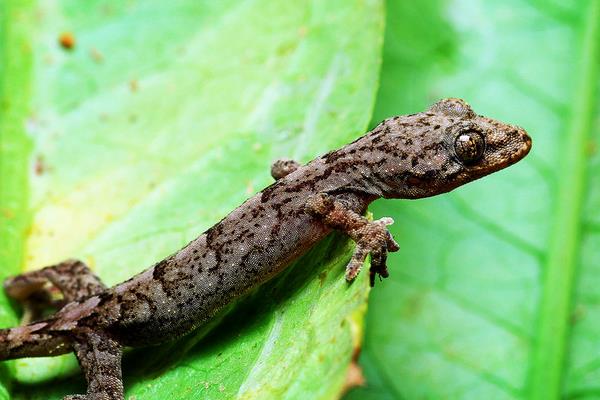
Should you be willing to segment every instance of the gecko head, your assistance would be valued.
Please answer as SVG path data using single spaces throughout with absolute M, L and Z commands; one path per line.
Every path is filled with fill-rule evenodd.
M 531 147 L 531 139 L 524 129 L 476 114 L 466 102 L 460 99 L 448 98 L 437 102 L 424 112 L 407 117 L 412 119 L 403 123 L 417 129 L 398 129 L 404 148 L 408 147 L 410 154 L 416 154 L 403 169 L 404 173 L 402 194 L 398 190 L 395 195 L 414 198 L 426 197 L 450 191 L 459 186 L 512 165 L 527 155 Z M 406 146 L 407 138 L 412 146 Z

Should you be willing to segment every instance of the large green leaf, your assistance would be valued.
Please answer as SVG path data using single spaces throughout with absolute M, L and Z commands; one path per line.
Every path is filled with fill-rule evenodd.
M 0 3 L 0 146 L 0 236 L 1 277 L 75 257 L 88 262 L 108 284 L 118 283 L 182 246 L 269 182 L 270 161 L 284 155 L 304 161 L 355 138 L 367 127 L 375 97 L 383 32 L 383 8 L 379 0 L 274 2 L 266 0 L 233 1 L 153 0 L 119 2 L 64 0 L 55 2 L 6 0 Z M 359 339 L 368 286 L 363 278 L 351 286 L 343 280 L 343 266 L 351 251 L 345 239 L 337 236 L 319 246 L 288 273 L 253 295 L 210 337 L 196 345 L 201 333 L 171 346 L 130 354 L 126 359 L 126 395 L 141 398 L 298 398 L 299 394 L 313 398 L 333 398 L 341 391 L 352 352 Z M 85 389 L 73 356 L 18 360 L 1 376 L 17 380 L 16 398 L 55 398 Z M 2 327 L 16 324 L 15 313 L 4 297 L 0 306 Z M 73 32 L 76 46 L 68 51 L 57 44 L 60 32 Z M 50 385 L 44 381 L 73 372 L 73 380 Z
M 526 127 L 533 139 L 533 150 L 524 162 L 442 197 L 414 202 L 379 202 L 373 209 L 375 216 L 392 215 L 396 220 L 393 230 L 402 249 L 391 258 L 391 278 L 374 290 L 370 301 L 364 350 L 361 359 L 368 381 L 368 387 L 354 391 L 347 399 L 519 399 L 598 398 L 600 394 L 600 314 L 598 281 L 600 277 L 600 159 L 597 148 L 600 137 L 600 104 L 598 96 L 600 81 L 600 1 L 565 2 L 472 0 L 415 2 L 389 0 L 382 78 L 375 114 L 378 119 L 392 113 L 415 112 L 441 96 L 466 97 L 477 112 Z

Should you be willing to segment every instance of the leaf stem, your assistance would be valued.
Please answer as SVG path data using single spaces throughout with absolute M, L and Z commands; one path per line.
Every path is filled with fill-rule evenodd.
M 563 163 L 558 174 L 558 197 L 550 239 L 548 257 L 542 277 L 542 296 L 534 350 L 528 384 L 529 394 L 528 398 L 534 400 L 561 399 L 563 374 L 570 329 L 570 318 L 575 277 L 578 264 L 578 247 L 581 230 L 581 214 L 587 176 L 587 166 L 588 158 L 587 149 L 593 118 L 593 110 L 596 100 L 596 88 L 599 77 L 600 9 L 600 0 L 590 0 L 584 14 L 586 18 L 584 26 L 581 55 L 577 81 L 571 108 L 572 115 L 564 138 L 563 155 Z

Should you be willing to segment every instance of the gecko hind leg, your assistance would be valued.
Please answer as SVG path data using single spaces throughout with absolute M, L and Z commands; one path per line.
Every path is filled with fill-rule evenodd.
M 122 378 L 121 357 L 122 359 L 122 346 L 116 341 L 102 332 L 87 331 L 81 334 L 76 335 L 75 342 L 73 346 L 78 361 L 87 381 L 87 394 L 83 395 L 71 395 L 64 397 L 64 400 L 120 400 L 124 399 L 124 392 Z
M 28 325 L 4 329 L 0 329 L 0 360 L 16 359 L 26 357 L 39 357 L 54 356 L 67 353 L 72 351 L 72 342 L 69 335 L 57 330 L 53 329 L 51 320 L 35 322 Z
M 271 166 L 271 176 L 277 180 L 282 178 L 288 175 L 296 170 L 301 165 L 297 161 L 289 159 L 279 159 L 274 162 Z
M 42 316 L 43 311 L 49 307 L 60 308 L 69 302 L 85 298 L 103 291 L 106 287 L 97 276 L 93 274 L 87 265 L 77 260 L 67 260 L 58 264 L 12 277 L 7 279 L 4 283 L 4 287 L 8 296 L 22 303 L 24 308 L 23 325 L 38 319 Z M 62 293 L 62 298 L 57 299 L 55 295 L 56 290 Z

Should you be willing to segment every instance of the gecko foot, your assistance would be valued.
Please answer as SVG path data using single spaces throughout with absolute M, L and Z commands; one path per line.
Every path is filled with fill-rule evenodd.
M 389 275 L 386 264 L 387 253 L 397 251 L 399 247 L 386 227 L 394 222 L 392 218 L 385 217 L 378 220 L 370 222 L 351 233 L 357 244 L 352 258 L 346 268 L 346 280 L 351 281 L 357 276 L 368 254 L 371 253 L 370 281 L 370 285 L 374 287 L 375 277 L 377 274 L 386 279 Z
M 282 178 L 288 175 L 296 170 L 300 165 L 297 161 L 288 159 L 281 159 L 274 161 L 271 167 L 271 176 L 277 180 Z

